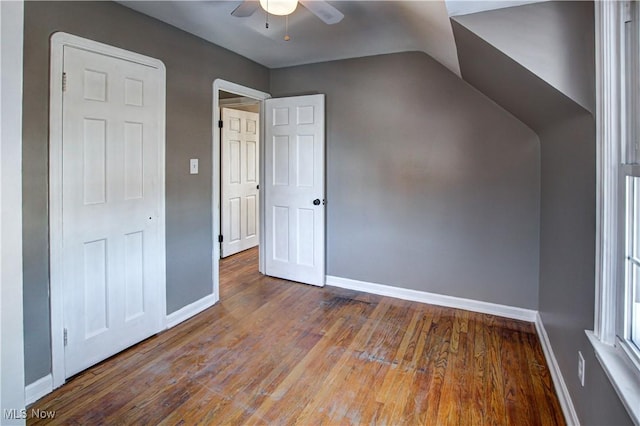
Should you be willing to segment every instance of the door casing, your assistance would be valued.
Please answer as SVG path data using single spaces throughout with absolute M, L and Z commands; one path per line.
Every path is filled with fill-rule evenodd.
M 139 63 L 156 69 L 161 73 L 163 82 L 160 86 L 158 128 L 159 145 L 158 156 L 158 172 L 159 186 L 165 189 L 165 128 L 166 70 L 164 65 L 160 60 L 59 31 L 51 37 L 50 95 L 49 136 L 49 185 L 50 277 L 51 330 L 52 367 L 52 379 L 53 389 L 65 384 L 65 352 L 63 332 L 64 326 L 64 300 L 62 276 L 62 150 L 63 136 L 62 132 L 63 116 L 63 67 L 64 63 L 63 50 L 65 45 L 121 59 Z M 166 253 L 165 218 L 165 199 L 163 189 L 158 208 L 158 246 L 160 253 Z M 166 256 L 159 256 L 157 262 L 159 281 L 158 287 L 163 289 L 160 296 L 160 304 L 166 308 Z M 166 310 L 160 319 L 162 329 L 166 328 Z

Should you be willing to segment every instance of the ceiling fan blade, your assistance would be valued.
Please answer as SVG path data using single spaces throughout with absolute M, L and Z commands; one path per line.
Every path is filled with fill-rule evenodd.
M 327 24 L 332 25 L 337 23 L 341 21 L 345 16 L 337 9 L 325 1 L 317 0 L 299 0 L 300 3 L 305 7 L 312 13 Z
M 249 17 L 257 10 L 259 6 L 259 1 L 245 0 L 241 2 L 239 6 L 234 9 L 231 13 L 232 16 L 240 18 Z

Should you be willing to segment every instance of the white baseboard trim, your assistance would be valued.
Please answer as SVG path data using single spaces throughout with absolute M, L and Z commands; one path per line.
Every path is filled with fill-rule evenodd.
M 210 294 L 168 315 L 167 316 L 166 320 L 167 330 L 194 316 L 215 304 L 217 301 L 214 294 Z
M 475 312 L 494 315 L 523 321 L 535 322 L 537 317 L 537 311 L 528 309 L 497 304 L 481 301 L 450 296 L 403 288 L 389 286 L 332 276 L 327 276 L 325 281 L 327 285 L 401 299 L 447 307 L 467 310 Z
M 580 424 L 576 411 L 562 374 L 556 359 L 549 339 L 539 312 L 536 316 L 535 325 L 542 347 L 557 395 L 566 421 L 569 426 L 579 426 Z
M 35 402 L 46 395 L 53 391 L 53 379 L 51 374 L 48 375 L 30 384 L 25 387 L 25 403 L 27 406 Z

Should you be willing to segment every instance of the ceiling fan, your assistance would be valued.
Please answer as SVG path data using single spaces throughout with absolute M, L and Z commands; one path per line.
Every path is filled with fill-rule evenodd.
M 254 0 L 243 0 L 241 4 L 232 11 L 231 15 L 235 17 L 242 18 L 251 16 L 260 6 L 271 14 L 278 15 L 288 15 L 294 11 L 298 2 L 320 19 L 327 24 L 332 25 L 341 21 L 345 17 L 340 11 L 325 1 L 319 0 L 260 0 L 259 2 Z

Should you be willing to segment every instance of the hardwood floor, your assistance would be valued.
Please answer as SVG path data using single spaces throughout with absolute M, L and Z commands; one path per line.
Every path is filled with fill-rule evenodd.
M 464 311 L 410 302 L 331 287 L 317 288 L 262 276 L 257 271 L 257 248 L 221 261 L 221 302 L 179 326 L 153 337 L 70 379 L 67 384 L 29 407 L 28 416 L 33 410 L 56 411 L 54 420 L 29 419 L 27 424 L 279 424 L 498 425 L 563 425 L 564 420 L 533 324 Z

